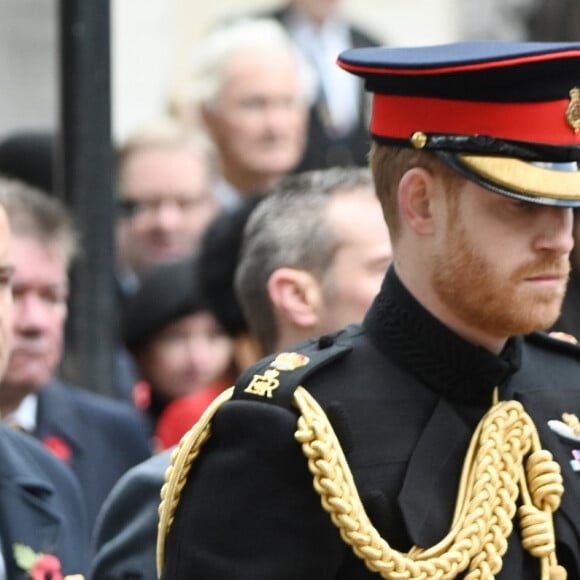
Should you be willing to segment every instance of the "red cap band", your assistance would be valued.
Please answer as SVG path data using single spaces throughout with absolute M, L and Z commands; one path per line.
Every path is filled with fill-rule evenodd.
M 571 101 L 566 100 L 532 103 L 508 103 L 457 101 L 432 98 L 382 95 L 374 94 L 373 115 L 371 125 L 371 133 L 377 137 L 407 140 L 415 131 L 430 134 L 491 136 L 497 139 L 542 143 L 548 145 L 573 145 L 580 144 L 580 131 L 576 133 L 566 120 L 566 111 Z

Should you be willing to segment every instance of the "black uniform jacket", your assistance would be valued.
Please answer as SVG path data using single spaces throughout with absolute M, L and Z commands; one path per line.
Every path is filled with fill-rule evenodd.
M 429 548 L 446 535 L 451 521 L 461 469 L 473 430 L 491 404 L 494 387 L 498 385 L 500 399 L 518 399 L 535 422 L 543 447 L 550 450 L 561 467 L 566 492 L 555 518 L 559 562 L 568 568 L 568 578 L 580 578 L 580 475 L 571 468 L 572 452 L 580 443 L 559 437 L 547 424 L 566 412 L 580 414 L 580 348 L 540 335 L 510 339 L 500 357 L 464 341 L 431 316 L 407 292 L 391 269 L 379 294 L 361 326 L 353 326 L 334 336 L 314 340 L 296 349 L 314 361 L 291 374 L 294 385 L 279 387 L 270 399 L 243 392 L 254 374 L 263 374 L 273 356 L 240 377 L 234 397 L 217 412 L 212 423 L 212 434 L 192 467 L 167 538 L 163 580 L 208 579 L 267 580 L 355 580 L 379 577 L 352 553 L 322 507 L 301 449 L 294 437 L 298 412 L 291 403 L 294 386 L 301 383 L 324 408 L 342 444 L 360 495 L 371 521 L 391 547 L 405 551 L 413 545 Z M 539 579 L 540 563 L 521 549 L 516 520 L 499 579 Z

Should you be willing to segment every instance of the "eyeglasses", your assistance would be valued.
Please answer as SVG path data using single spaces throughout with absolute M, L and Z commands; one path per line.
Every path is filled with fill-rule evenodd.
M 193 197 L 189 195 L 163 194 L 152 195 L 149 199 L 136 201 L 127 197 L 118 200 L 117 205 L 119 212 L 119 217 L 124 218 L 132 218 L 140 216 L 152 216 L 158 213 L 165 206 L 171 205 L 175 207 L 181 212 L 185 214 L 195 211 L 206 204 L 211 201 L 211 194 L 207 193 Z

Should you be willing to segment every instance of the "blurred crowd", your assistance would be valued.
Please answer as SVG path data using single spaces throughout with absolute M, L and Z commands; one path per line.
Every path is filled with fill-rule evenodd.
M 94 579 L 155 578 L 156 503 L 171 449 L 214 399 L 259 357 L 360 320 L 377 292 L 391 259 L 390 241 L 367 167 L 369 104 L 360 80 L 334 66 L 337 54 L 348 48 L 378 45 L 378 40 L 341 18 L 337 1 L 291 0 L 279 9 L 219 23 L 202 39 L 195 53 L 189 83 L 178 99 L 168 94 L 167 110 L 118 145 L 116 152 L 115 279 L 116 318 L 114 399 L 106 398 L 69 383 L 59 370 L 65 350 L 70 271 L 82 250 L 82 237 L 65 206 L 52 193 L 53 136 L 43 133 L 12 134 L 0 144 L 0 205 L 5 207 L 14 240 L 12 348 L 0 386 L 1 423 L 36 438 L 75 478 L 46 476 L 58 495 L 66 491 L 68 504 L 58 506 L 64 528 L 74 522 L 75 532 L 51 543 L 45 539 L 32 550 L 58 555 L 64 573 L 82 573 Z M 565 0 L 543 2 L 504 0 L 493 3 L 493 14 L 515 34 L 533 40 L 566 40 L 580 37 L 580 14 L 576 3 Z M 578 311 L 563 316 L 556 329 L 579 334 Z M 10 558 L 4 546 L 4 566 L 10 579 L 22 572 L 22 558 Z M 36 531 L 26 541 L 2 528 L 2 543 L 33 545 Z M 471 36 L 490 33 L 474 27 L 485 21 L 472 16 Z M 575 298 L 580 282 L 573 282 L 571 296 Z M 465 2 L 467 11 L 482 4 Z

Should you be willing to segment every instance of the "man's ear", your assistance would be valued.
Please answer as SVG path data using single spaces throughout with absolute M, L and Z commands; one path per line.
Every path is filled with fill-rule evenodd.
M 318 324 L 320 307 L 322 297 L 320 285 L 314 276 L 307 271 L 290 268 L 279 268 L 272 273 L 268 281 L 268 293 L 275 311 L 282 317 L 300 328 L 309 328 Z
M 433 204 L 435 189 L 435 180 L 432 174 L 426 169 L 420 167 L 416 167 L 407 171 L 403 176 L 399 184 L 398 198 L 400 211 L 403 219 L 417 235 L 429 235 L 434 232 L 433 213 L 434 209 Z

